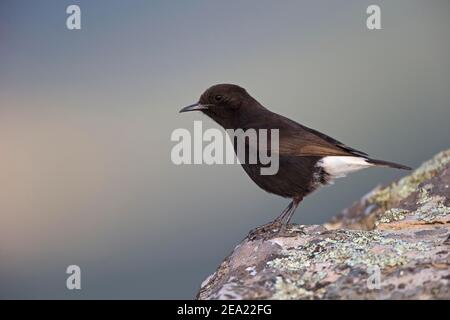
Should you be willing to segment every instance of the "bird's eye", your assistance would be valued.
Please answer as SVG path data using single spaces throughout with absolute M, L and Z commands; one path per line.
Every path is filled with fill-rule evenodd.
M 214 97 L 215 101 L 221 101 L 223 98 L 223 96 L 221 95 L 217 95 Z

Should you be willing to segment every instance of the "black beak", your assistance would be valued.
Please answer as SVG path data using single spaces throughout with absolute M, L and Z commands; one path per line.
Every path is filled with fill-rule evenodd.
M 207 110 L 209 105 L 203 105 L 199 103 L 194 103 L 196 104 L 193 104 L 183 108 L 179 111 L 180 113 L 192 111 L 205 110 Z

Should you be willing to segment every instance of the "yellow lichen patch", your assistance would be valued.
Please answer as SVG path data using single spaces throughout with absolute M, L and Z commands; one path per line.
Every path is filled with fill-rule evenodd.
M 438 154 L 430 160 L 424 163 L 410 175 L 405 177 L 383 189 L 379 190 L 371 195 L 369 199 L 368 198 L 369 203 L 374 203 L 382 208 L 386 208 L 393 200 L 401 200 L 407 197 L 416 190 L 419 185 L 423 182 L 434 177 L 437 172 L 450 162 L 450 150 L 446 150 Z
M 331 237 L 323 238 L 319 241 L 308 241 L 298 247 L 283 250 L 281 255 L 265 264 L 276 274 L 283 274 L 283 277 L 278 276 L 274 284 L 274 293 L 273 299 L 310 299 L 321 298 L 325 293 L 327 286 L 337 284 L 341 277 L 348 277 L 351 272 L 358 270 L 362 275 L 359 279 L 360 285 L 365 286 L 368 275 L 373 267 L 377 267 L 382 272 L 389 272 L 394 268 L 406 265 L 413 262 L 417 252 L 428 252 L 434 247 L 434 243 L 426 241 L 412 241 L 400 239 L 393 235 L 389 237 L 379 231 L 361 231 L 339 230 Z
M 288 279 L 285 279 L 281 277 L 277 277 L 275 284 L 275 293 L 272 297 L 272 299 L 279 300 L 284 300 L 313 299 L 314 293 L 305 289 L 301 287 L 301 284 L 292 281 Z
M 309 271 L 314 272 L 315 267 L 324 263 L 343 264 L 352 267 L 359 265 L 371 266 L 376 265 L 382 268 L 389 266 L 405 264 L 408 260 L 403 253 L 413 250 L 426 250 L 426 243 L 412 243 L 385 237 L 378 231 L 353 231 L 347 230 L 339 232 L 339 237 L 334 239 L 327 238 L 315 243 L 309 243 L 296 250 L 286 250 L 285 255 L 268 262 L 267 265 L 273 268 L 288 271 Z M 372 249 L 380 250 L 381 247 L 386 248 L 381 255 Z
M 377 226 L 382 223 L 389 223 L 395 221 L 403 220 L 405 217 L 409 212 L 408 210 L 396 208 L 391 208 L 383 213 L 383 214 L 375 223 L 376 227 Z
M 419 189 L 417 201 L 416 200 L 417 207 L 414 211 L 404 210 L 406 209 L 392 208 L 387 210 L 376 218 L 375 226 L 379 229 L 391 229 L 414 228 L 425 224 L 438 223 L 445 221 L 445 217 L 450 214 L 450 207 L 445 206 L 445 197 L 434 195 L 436 196 L 431 196 L 428 192 L 426 187 Z M 404 221 L 403 220 L 408 216 L 408 220 Z

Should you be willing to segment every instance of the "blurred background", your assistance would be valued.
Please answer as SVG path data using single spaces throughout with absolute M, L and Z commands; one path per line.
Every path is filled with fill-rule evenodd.
M 0 262 L 0 298 L 155 298 L 193 299 L 202 282 L 251 229 L 276 217 L 289 201 L 259 190 L 238 165 L 173 165 L 170 159 L 172 131 L 177 128 L 193 129 L 193 120 L 204 120 L 204 128 L 217 126 L 200 113 L 178 114 L 180 108 L 196 101 L 201 93 L 212 84 L 226 82 L 239 84 L 270 109 L 330 135 L 377 158 L 400 162 L 414 167 L 450 145 L 450 4 L 449 0 L 355 1 L 276 1 L 272 0 L 192 1 L 15 1 L 2 0 L 0 4 Z M 323 223 L 379 184 L 388 182 L 406 173 L 390 169 L 370 169 L 349 176 L 307 198 L 296 213 L 294 222 L 305 224 Z M 71 4 L 81 5 L 82 30 L 69 32 L 66 27 L 66 7 Z M 72 264 L 80 265 L 82 272 L 82 290 L 66 290 L 66 267 Z M 382 30 L 369 31 L 366 27 L 366 8 L 371 4 L 381 5 Z

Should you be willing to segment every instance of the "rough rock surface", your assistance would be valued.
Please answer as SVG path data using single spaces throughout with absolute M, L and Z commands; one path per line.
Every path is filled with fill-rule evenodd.
M 214 273 L 204 281 L 198 294 L 197 299 L 450 299 L 450 149 L 438 154 L 409 175 L 385 187 L 378 187 L 324 226 L 291 226 L 283 236 L 254 240 L 244 239 L 222 263 Z

